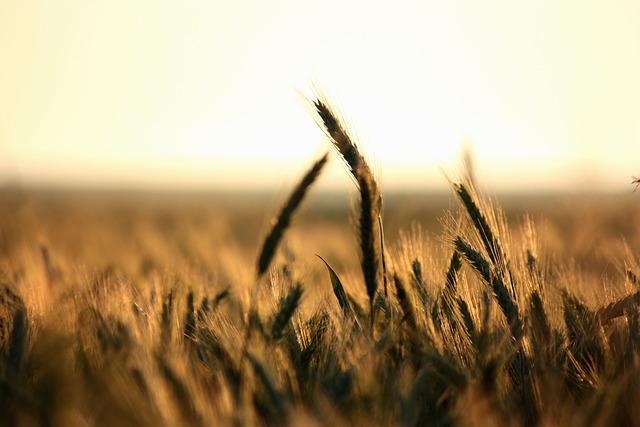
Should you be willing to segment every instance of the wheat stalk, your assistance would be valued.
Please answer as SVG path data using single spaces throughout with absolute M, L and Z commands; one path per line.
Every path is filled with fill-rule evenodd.
M 511 330 L 512 336 L 517 340 L 521 338 L 523 333 L 523 329 L 522 322 L 517 304 L 505 285 L 502 279 L 482 256 L 478 251 L 471 247 L 468 243 L 458 236 L 454 241 L 456 248 L 468 261 L 471 265 L 480 275 L 485 283 L 491 287 L 499 305 L 506 318 Z
M 403 312 L 403 316 L 402 320 L 406 322 L 409 326 L 412 331 L 417 331 L 417 327 L 416 316 L 413 307 L 413 305 L 407 293 L 406 289 L 402 280 L 399 276 L 394 274 L 393 278 L 396 289 L 396 295 L 399 303 Z
M 377 182 L 372 170 L 361 153 L 358 146 L 324 96 L 318 92 L 316 99 L 310 101 L 314 108 L 314 115 L 318 124 L 329 139 L 342 158 L 358 187 L 360 193 L 359 232 L 359 238 L 361 254 L 361 266 L 370 304 L 371 316 L 373 320 L 373 303 L 379 280 L 381 264 L 380 242 L 377 241 L 380 235 L 379 227 L 382 204 L 382 199 Z
M 274 317 L 271 328 L 271 337 L 274 339 L 278 339 L 283 336 L 283 332 L 286 326 L 291 319 L 296 309 L 298 308 L 303 291 L 302 285 L 298 283 L 292 288 L 287 297 L 280 302 L 279 310 Z
M 257 275 L 260 276 L 267 270 L 274 255 L 278 245 L 285 231 L 289 226 L 292 220 L 294 213 L 299 206 L 310 187 L 319 175 L 327 161 L 328 157 L 328 153 L 315 162 L 291 194 L 289 198 L 282 208 L 263 244 L 262 249 L 258 258 L 257 269 Z
M 640 291 L 637 291 L 605 306 L 598 309 L 595 313 L 596 318 L 600 320 L 603 323 L 607 323 L 616 318 L 621 317 L 628 311 L 637 307 L 640 303 Z
M 453 185 L 455 191 L 468 213 L 470 218 L 478 232 L 492 263 L 496 266 L 502 265 L 506 260 L 504 253 L 496 235 L 493 232 L 485 216 L 476 202 L 472 193 L 466 185 L 462 183 Z

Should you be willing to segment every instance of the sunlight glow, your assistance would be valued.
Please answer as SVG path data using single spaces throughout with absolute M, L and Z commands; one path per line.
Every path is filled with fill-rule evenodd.
M 447 183 L 438 168 L 456 165 L 463 140 L 472 142 L 479 176 L 494 190 L 592 188 L 626 192 L 631 174 L 640 174 L 640 2 L 576 2 L 440 1 L 383 3 L 326 1 L 321 8 L 294 1 L 241 1 L 228 3 L 197 1 L 88 2 L 64 0 L 53 3 L 8 0 L 0 3 L 0 178 L 38 184 L 111 185 L 166 187 L 279 187 L 292 170 L 301 170 L 328 146 L 304 107 L 297 90 L 310 95 L 313 82 L 325 86 L 354 125 L 367 152 L 380 171 L 388 188 L 442 189 Z M 333 167 L 321 184 L 333 188 L 345 179 L 339 167 Z

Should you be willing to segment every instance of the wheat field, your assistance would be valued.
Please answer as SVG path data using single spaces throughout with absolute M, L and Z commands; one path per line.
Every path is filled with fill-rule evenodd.
M 257 194 L 154 194 L 3 189 L 0 195 L 0 424 L 9 426 L 348 425 L 524 425 L 529 426 L 640 425 L 640 270 L 637 253 L 640 243 L 639 195 L 630 192 L 618 195 L 491 196 L 464 167 L 451 181 L 450 194 L 386 194 L 358 145 L 325 98 L 311 100 L 310 108 L 321 128 L 355 184 L 352 194 L 316 194 L 312 189 L 329 157 L 314 160 L 289 195 Z

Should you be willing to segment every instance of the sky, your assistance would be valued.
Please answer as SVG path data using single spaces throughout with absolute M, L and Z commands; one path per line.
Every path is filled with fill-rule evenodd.
M 281 189 L 294 183 L 329 146 L 305 106 L 304 97 L 312 95 L 314 84 L 323 88 L 347 118 L 386 189 L 438 190 L 447 188 L 445 173 L 455 172 L 463 145 L 471 147 L 479 181 L 494 191 L 602 190 L 618 192 L 631 191 L 631 175 L 640 175 L 640 1 L 457 0 L 449 1 L 356 1 L 244 0 L 224 1 L 112 0 L 108 2 L 65 0 L 0 0 L 0 181 L 27 185 L 172 189 Z M 336 156 L 318 184 L 324 188 L 342 188 L 352 185 Z

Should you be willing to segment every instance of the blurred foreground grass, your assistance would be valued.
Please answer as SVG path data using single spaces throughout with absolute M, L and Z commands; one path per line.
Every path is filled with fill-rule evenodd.
M 0 425 L 372 425 L 614 425 L 639 424 L 640 325 L 637 305 L 607 306 L 639 291 L 640 203 L 635 195 L 549 195 L 497 197 L 509 227 L 498 215 L 495 230 L 512 265 L 500 266 L 482 246 L 482 238 L 452 194 L 386 194 L 384 223 L 389 260 L 389 292 L 376 298 L 376 324 L 368 331 L 366 306 L 349 195 L 311 193 L 286 236 L 267 277 L 255 278 L 255 263 L 263 238 L 283 196 L 264 194 L 189 194 L 27 191 L 2 190 L 0 200 Z M 502 278 L 516 304 L 524 333 L 517 332 L 497 294 L 494 275 Z M 328 261 L 350 298 L 350 313 L 335 297 L 328 271 L 316 254 Z M 485 278 L 472 250 L 490 263 L 491 271 Z M 454 292 L 449 289 L 453 253 L 458 253 Z M 482 205 L 485 215 L 496 216 L 491 205 Z

